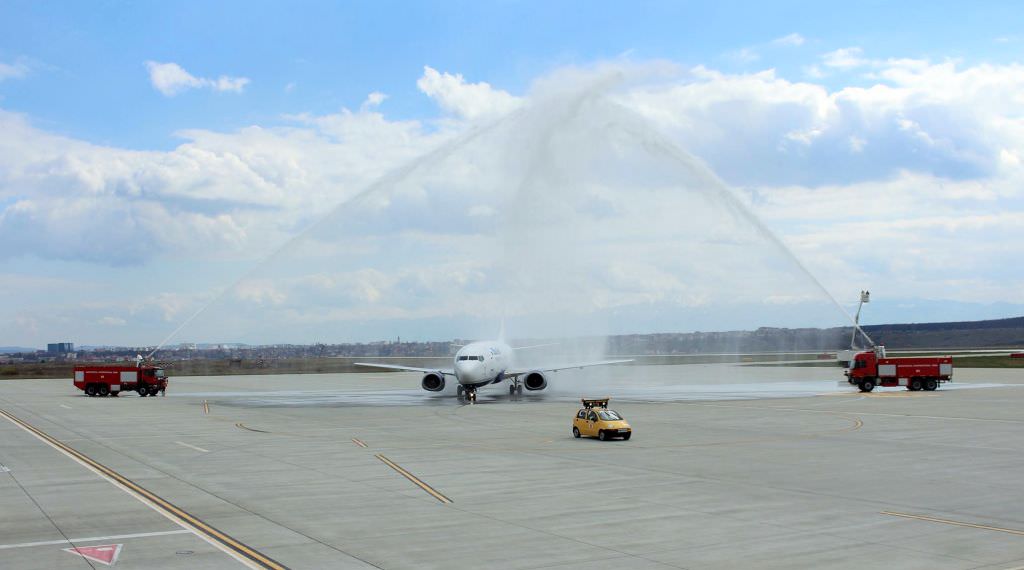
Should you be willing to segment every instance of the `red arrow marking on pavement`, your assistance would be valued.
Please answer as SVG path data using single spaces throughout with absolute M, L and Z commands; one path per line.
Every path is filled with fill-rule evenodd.
M 104 565 L 111 566 L 115 564 L 122 548 L 123 544 L 106 545 L 88 546 L 62 549 L 66 552 L 79 555 L 87 559 L 104 564 Z

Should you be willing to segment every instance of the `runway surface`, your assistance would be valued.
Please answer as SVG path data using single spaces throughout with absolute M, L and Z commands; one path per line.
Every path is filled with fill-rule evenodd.
M 877 391 L 867 395 L 838 384 L 840 369 L 713 365 L 617 367 L 596 376 L 568 374 L 551 378 L 552 390 L 511 401 L 504 387 L 482 392 L 477 405 L 460 405 L 453 397 L 418 391 L 419 375 L 404 373 L 173 378 L 166 398 L 86 398 L 66 380 L 0 380 L 0 568 L 100 568 L 105 558 L 121 568 L 643 568 L 1016 568 L 1024 565 L 1024 373 L 1005 370 L 959 369 L 955 383 L 936 392 Z M 579 396 L 607 396 L 635 428 L 631 441 L 575 440 L 569 430 Z M 78 547 L 93 559 L 67 551 Z

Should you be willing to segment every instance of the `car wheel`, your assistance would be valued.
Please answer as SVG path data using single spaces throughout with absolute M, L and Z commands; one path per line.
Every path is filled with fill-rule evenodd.
M 604 442 L 607 438 L 606 432 L 603 430 L 599 430 L 598 435 L 598 439 Z
M 574 426 L 572 429 L 573 436 L 576 438 L 580 438 L 581 434 L 578 428 Z
M 631 437 L 631 433 L 627 433 L 622 436 L 623 441 L 624 440 L 629 440 Z

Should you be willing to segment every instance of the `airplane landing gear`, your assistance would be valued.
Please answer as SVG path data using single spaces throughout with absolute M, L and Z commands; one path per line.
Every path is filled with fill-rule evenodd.
M 469 387 L 457 386 L 457 396 L 460 400 L 464 398 L 469 403 L 476 403 L 476 389 Z
M 516 399 L 517 397 L 522 395 L 522 386 L 517 380 L 513 380 L 509 387 L 510 399 Z

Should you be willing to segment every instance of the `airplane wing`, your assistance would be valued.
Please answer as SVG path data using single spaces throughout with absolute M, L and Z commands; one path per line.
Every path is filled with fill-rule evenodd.
M 355 366 L 371 367 L 405 371 L 429 373 L 434 373 L 438 372 L 446 376 L 455 376 L 454 370 L 449 369 L 427 368 L 414 367 L 376 363 L 367 363 L 355 362 Z
M 562 370 L 599 366 L 633 362 L 633 359 L 624 359 L 622 360 L 609 360 L 570 364 L 551 367 L 539 367 L 527 369 L 511 371 L 506 371 L 506 377 L 511 376 L 517 376 L 530 373 L 534 371 L 547 372 L 556 372 Z

